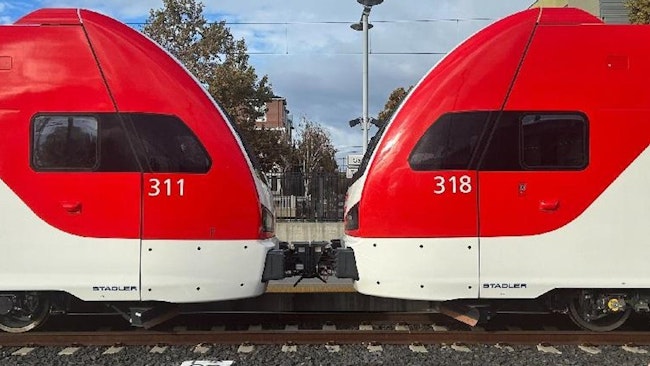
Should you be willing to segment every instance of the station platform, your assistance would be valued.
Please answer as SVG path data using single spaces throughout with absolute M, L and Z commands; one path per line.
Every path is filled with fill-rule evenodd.
M 331 278 L 327 279 L 327 283 L 322 282 L 320 279 L 315 278 L 303 279 L 295 286 L 300 277 L 290 277 L 282 280 L 270 281 L 266 291 L 266 293 L 351 293 L 356 292 L 350 279 L 345 279 Z

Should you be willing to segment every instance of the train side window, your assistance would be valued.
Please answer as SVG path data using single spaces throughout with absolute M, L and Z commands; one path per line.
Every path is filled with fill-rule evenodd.
M 141 141 L 150 167 L 153 172 L 174 172 L 197 173 L 205 173 L 211 168 L 211 161 L 203 145 L 188 127 L 178 118 L 174 116 L 149 114 L 128 114 Z
M 492 132 L 485 135 L 488 139 L 487 146 L 480 163 L 479 169 L 486 171 L 518 171 L 522 170 L 519 157 L 519 122 L 520 112 L 500 112 Z
M 534 170 L 541 169 L 571 169 L 580 170 L 587 166 L 588 160 L 587 139 L 587 122 L 585 116 L 578 114 L 528 114 L 521 117 L 522 139 L 522 163 L 525 168 Z
M 37 170 L 61 170 L 66 171 L 93 170 L 97 168 L 99 162 L 98 155 L 98 120 L 93 116 L 66 116 L 42 115 L 34 118 L 32 122 L 32 151 L 31 164 Z
M 133 150 L 128 140 L 124 127 L 117 114 L 104 114 L 99 116 L 100 120 L 100 163 L 97 171 L 104 172 L 139 172 L 140 168 L 134 155 Z
M 409 163 L 412 169 L 418 171 L 450 170 L 457 169 L 468 169 L 476 146 L 489 117 L 489 112 L 464 112 L 446 114 L 442 116 L 434 123 L 428 129 L 420 139 L 411 153 L 409 159 Z

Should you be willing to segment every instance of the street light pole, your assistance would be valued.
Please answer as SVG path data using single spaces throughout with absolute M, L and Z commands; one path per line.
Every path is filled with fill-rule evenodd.
M 365 154 L 367 149 L 368 141 L 369 118 L 368 114 L 369 92 L 369 34 L 369 15 L 371 8 L 366 5 L 362 14 L 362 18 L 363 44 L 363 84 L 362 101 L 363 105 L 362 118 L 363 154 Z
M 365 154 L 368 143 L 368 132 L 370 123 L 368 110 L 369 98 L 369 30 L 372 26 L 369 22 L 369 17 L 372 6 L 381 4 L 384 0 L 356 0 L 364 6 L 360 23 L 351 24 L 352 29 L 363 32 L 363 57 L 362 106 L 362 116 L 361 123 L 363 143 L 363 153 Z

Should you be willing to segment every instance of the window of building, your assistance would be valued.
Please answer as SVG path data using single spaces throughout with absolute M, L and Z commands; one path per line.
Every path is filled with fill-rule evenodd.
M 264 105 L 260 106 L 255 106 L 254 108 L 256 112 L 258 115 L 256 118 L 256 122 L 260 122 L 262 123 L 267 122 L 267 115 L 268 109 L 265 103 Z
M 174 116 L 149 114 L 128 114 L 142 143 L 149 166 L 153 172 L 172 172 L 205 173 L 210 169 L 211 161 L 204 147 L 190 129 L 178 118 Z
M 468 169 L 475 149 L 489 117 L 489 112 L 465 112 L 446 114 L 439 118 L 424 134 L 416 145 L 409 158 L 409 163 L 412 169 L 418 171 L 448 170 L 459 169 Z
M 68 116 L 42 115 L 34 118 L 32 122 L 32 165 L 37 170 L 94 170 L 98 165 L 98 122 L 95 116 Z
M 587 124 L 585 119 L 582 115 L 574 114 L 528 114 L 521 117 L 522 135 L 522 162 L 525 167 L 531 169 L 580 169 L 586 167 L 588 154 L 587 147 Z

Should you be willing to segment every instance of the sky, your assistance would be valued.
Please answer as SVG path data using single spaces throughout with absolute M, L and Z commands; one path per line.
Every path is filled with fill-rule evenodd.
M 330 133 L 340 164 L 347 153 L 361 153 L 362 133 L 360 125 L 350 128 L 348 122 L 362 115 L 362 78 L 363 44 L 362 32 L 351 30 L 350 25 L 359 21 L 363 7 L 356 0 L 203 0 L 205 17 L 210 21 L 226 20 L 235 38 L 244 38 L 251 56 L 250 61 L 259 76 L 267 74 L 275 94 L 286 98 L 287 106 L 296 125 L 304 118 L 320 123 Z M 444 54 L 475 32 L 502 17 L 529 7 L 533 0 L 386 0 L 373 8 L 369 17 L 374 26 L 370 31 L 369 80 L 369 115 L 374 118 L 383 108 L 391 92 L 396 88 L 416 84 Z M 163 0 L 0 0 L 0 23 L 7 24 L 34 10 L 45 7 L 78 7 L 90 9 L 109 15 L 136 28 L 147 19 L 150 9 L 162 8 Z M 376 132 L 374 126 L 370 131 L 370 137 Z

